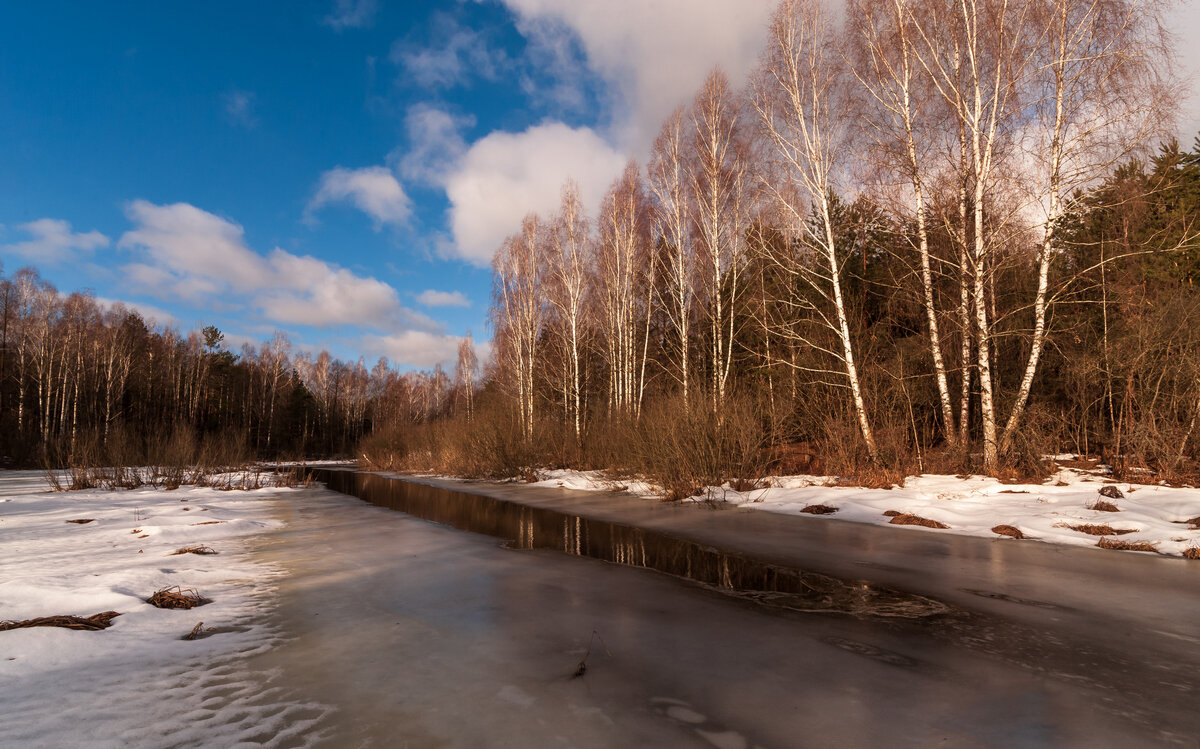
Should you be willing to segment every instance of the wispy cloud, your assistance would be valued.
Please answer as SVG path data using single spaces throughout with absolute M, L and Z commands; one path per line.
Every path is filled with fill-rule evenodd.
M 400 39 L 393 43 L 389 56 L 390 61 L 402 68 L 401 82 L 428 88 L 448 88 L 465 84 L 474 78 L 497 80 L 511 68 L 512 64 L 504 50 L 492 44 L 487 34 L 460 24 L 451 16 L 445 13 L 435 14 L 428 25 L 431 30 L 428 39 L 419 43 L 410 38 Z
M 259 121 L 255 111 L 256 93 L 233 88 L 222 95 L 222 100 L 224 111 L 229 121 L 233 124 L 252 129 L 257 126 Z
M 421 368 L 428 368 L 440 364 L 449 369 L 456 360 L 458 345 L 462 339 L 457 336 L 410 330 L 398 334 L 382 336 L 365 336 L 362 342 L 364 348 L 374 353 L 388 357 L 393 363 Z
M 381 166 L 353 169 L 337 167 L 322 174 L 317 191 L 307 207 L 306 213 L 308 217 L 328 204 L 349 201 L 373 219 L 376 232 L 385 224 L 397 226 L 405 224 L 411 213 L 411 201 L 390 170 Z
M 409 108 L 405 120 L 408 147 L 395 149 L 389 156 L 389 160 L 406 180 L 439 186 L 468 148 L 462 132 L 475 124 L 474 116 L 459 116 L 427 103 L 421 103 Z
M 78 259 L 81 255 L 109 245 L 109 238 L 97 231 L 82 233 L 73 232 L 70 222 L 58 219 L 43 218 L 16 227 L 31 236 L 30 240 L 0 246 L 0 252 L 16 255 L 39 263 L 53 265 Z
M 95 302 L 106 310 L 119 310 L 124 309 L 138 313 L 146 322 L 164 325 L 174 325 L 179 322 L 172 314 L 158 307 L 144 303 L 100 297 L 96 297 Z
M 424 291 L 417 295 L 417 301 L 424 306 L 429 307 L 471 307 L 471 302 L 461 292 L 457 291 L 448 292 L 429 289 Z
M 329 14 L 321 22 L 339 32 L 349 28 L 365 28 L 372 25 L 378 9 L 377 0 L 335 0 L 334 7 Z

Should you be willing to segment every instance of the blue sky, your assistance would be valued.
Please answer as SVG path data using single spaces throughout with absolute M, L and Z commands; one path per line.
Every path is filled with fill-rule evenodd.
M 215 323 L 235 348 L 285 330 L 297 346 L 328 349 L 344 358 L 387 356 L 401 367 L 426 367 L 451 358 L 459 337 L 469 331 L 486 341 L 490 253 L 529 208 L 550 211 L 565 177 L 573 175 L 594 204 L 629 156 L 641 156 L 663 114 L 689 97 L 711 65 L 722 62 L 743 73 L 751 63 L 771 3 L 761 0 L 749 15 L 731 3 L 674 1 L 651 7 L 636 0 L 585 3 L 551 0 L 400 2 L 393 0 L 310 0 L 274 3 L 9 3 L 0 14 L 0 259 L 6 274 L 32 263 L 63 292 L 89 288 L 99 299 L 125 302 L 184 330 Z M 700 12 L 697 18 L 673 24 L 669 17 L 686 7 Z M 662 42 L 677 31 L 694 37 L 684 43 Z
M 719 63 L 737 82 L 750 70 L 762 41 L 772 0 L 519 0 L 415 2 L 392 0 L 300 0 L 296 2 L 6 3 L 0 14 L 0 260 L 7 275 L 30 263 L 62 291 L 89 288 L 99 299 L 123 301 L 184 330 L 215 323 L 235 348 L 282 330 L 301 348 L 327 348 L 344 359 L 387 357 L 404 368 L 451 361 L 458 339 L 469 329 L 486 341 L 490 254 L 528 209 L 552 212 L 563 180 L 572 175 L 593 208 L 628 156 L 642 159 L 664 115 L 690 98 L 709 70 Z M 1193 132 L 1200 122 L 1195 105 L 1184 111 L 1183 132 Z M 1200 20 L 1193 4 L 1180 16 L 1183 29 Z

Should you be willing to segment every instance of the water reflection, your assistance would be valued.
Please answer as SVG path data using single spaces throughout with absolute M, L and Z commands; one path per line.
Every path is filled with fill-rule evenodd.
M 552 549 L 578 556 L 660 571 L 772 606 L 807 612 L 834 612 L 871 617 L 921 618 L 948 612 L 946 606 L 931 599 L 855 581 L 845 581 L 822 574 L 765 563 L 663 533 L 526 505 L 488 496 L 455 491 L 395 478 L 343 470 L 313 469 L 313 477 L 335 491 L 355 496 L 371 503 L 462 530 L 503 538 L 516 549 Z

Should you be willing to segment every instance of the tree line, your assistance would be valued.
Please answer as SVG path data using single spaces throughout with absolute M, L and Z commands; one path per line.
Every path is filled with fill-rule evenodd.
M 588 436 L 622 421 L 641 421 L 651 403 L 706 410 L 719 430 L 733 400 L 753 403 L 769 443 L 812 442 L 852 463 L 920 467 L 930 450 L 994 472 L 1047 451 L 1110 452 L 1168 472 L 1195 458 L 1200 381 L 1196 281 L 1199 146 L 1186 153 L 1171 140 L 1154 156 L 1178 92 L 1170 80 L 1171 47 L 1158 3 L 1115 0 L 851 0 L 840 14 L 814 0 L 783 0 L 772 19 L 758 69 L 740 90 L 717 68 L 692 100 L 664 121 L 645 167 L 632 160 L 606 193 L 595 218 L 587 217 L 576 184 L 568 180 L 554 215 L 529 214 L 497 250 L 494 262 L 492 396 L 505 401 L 523 440 L 533 441 L 540 428 L 558 428 L 587 453 Z
M 325 351 L 315 354 L 296 350 L 282 332 L 257 347 L 246 344 L 238 354 L 223 348 L 224 336 L 214 325 L 184 333 L 171 326 L 151 326 L 137 311 L 120 304 L 102 305 L 87 292 L 62 294 L 31 268 L 21 268 L 10 278 L 0 273 L 0 459 L 11 465 L 66 464 L 86 453 L 86 460 L 103 459 L 117 451 L 130 460 L 145 459 L 155 441 L 164 441 L 180 430 L 238 446 L 233 452 L 245 458 L 351 456 L 359 439 L 375 428 L 397 423 L 418 423 L 469 407 L 476 366 L 471 339 L 463 340 L 458 371 L 451 377 L 438 367 L 428 372 L 400 372 L 382 358 L 369 370 L 364 361 L 342 362 Z

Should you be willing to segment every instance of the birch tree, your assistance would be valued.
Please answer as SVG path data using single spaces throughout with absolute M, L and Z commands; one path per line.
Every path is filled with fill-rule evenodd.
M 494 321 L 498 354 L 514 380 L 514 394 L 517 400 L 520 428 L 526 440 L 532 440 L 534 421 L 534 385 L 538 344 L 545 313 L 540 260 L 542 254 L 539 243 L 544 240 L 541 220 L 532 212 L 523 220 L 521 232 L 506 239 L 493 260 L 494 300 Z
M 659 245 L 656 254 L 660 282 L 655 285 L 659 298 L 659 304 L 675 333 L 676 378 L 680 385 L 685 406 L 690 403 L 691 370 L 689 352 L 691 344 L 691 318 L 693 314 L 696 257 L 691 235 L 691 213 L 687 154 L 685 109 L 680 106 L 667 118 L 654 143 L 648 170 L 648 184 L 653 198 L 651 209 L 654 236 Z
M 644 276 L 654 268 L 648 261 L 649 228 L 645 191 L 637 163 L 631 160 L 602 200 L 594 262 L 597 274 L 597 310 L 603 350 L 608 367 L 609 381 L 608 401 L 610 413 L 636 416 L 644 386 L 649 304 L 653 280 Z
M 565 372 L 563 392 L 567 419 L 572 426 L 577 443 L 582 437 L 582 392 L 585 307 L 589 276 L 587 265 L 588 257 L 588 223 L 579 194 L 578 185 L 573 181 L 569 181 L 563 186 L 560 210 L 553 223 L 551 241 L 546 243 L 548 254 L 546 266 L 547 284 L 547 298 L 556 320 L 556 328 L 563 354 Z
M 951 445 L 960 441 L 948 380 L 936 305 L 928 226 L 927 185 L 938 168 L 929 163 L 935 140 L 940 128 L 928 110 L 932 108 L 913 49 L 913 31 L 908 0 L 854 0 L 847 11 L 853 25 L 854 40 L 859 51 L 855 75 L 875 106 L 868 109 L 871 113 L 870 134 L 890 167 L 902 175 L 910 204 L 908 215 L 915 226 L 917 255 L 922 296 L 925 309 L 930 352 L 941 412 L 944 439 Z M 963 393 L 970 392 L 964 374 Z
M 754 106 L 777 165 L 772 179 L 764 181 L 763 189 L 771 195 L 798 241 L 815 252 L 821 262 L 811 263 L 797 253 L 787 253 L 777 258 L 786 273 L 807 286 L 831 308 L 831 313 L 812 305 L 809 309 L 837 339 L 838 348 L 822 349 L 838 361 L 867 451 L 873 461 L 878 460 L 878 451 L 863 396 L 840 280 L 843 252 L 836 242 L 830 200 L 835 190 L 840 158 L 845 155 L 847 128 L 840 115 L 847 107 L 846 72 L 827 19 L 814 0 L 783 0 L 772 19 L 767 48 L 754 93 Z M 806 338 L 805 343 L 820 348 L 816 342 Z M 793 328 L 784 334 L 799 335 Z
M 478 362 L 473 338 L 469 330 L 465 337 L 460 341 L 457 353 L 456 376 L 456 387 L 462 398 L 465 408 L 465 414 L 468 424 L 472 422 Z
M 747 209 L 748 167 L 737 96 L 731 91 L 727 77 L 718 68 L 709 75 L 692 105 L 693 139 L 693 158 L 690 179 L 696 252 L 709 326 L 709 356 L 710 398 L 714 413 L 720 414 L 724 406 L 734 347 L 735 319 L 733 312 L 739 292 L 740 272 L 745 252 L 744 228 Z
M 1007 451 L 1026 407 L 1046 342 L 1051 264 L 1064 253 L 1058 230 L 1062 219 L 1089 186 L 1093 186 L 1146 141 L 1166 117 L 1168 106 L 1163 85 L 1166 49 L 1162 35 L 1161 4 L 1134 0 L 1056 0 L 1036 2 L 1030 16 L 1040 40 L 1033 58 L 1027 96 L 1035 115 L 1025 137 L 1026 159 L 1032 172 L 1024 183 L 1035 187 L 1031 203 L 1043 213 L 1036 263 L 1038 284 L 1033 303 L 1034 321 L 1024 371 L 999 443 L 1000 452 Z
M 1033 45 L 1026 28 L 1030 7 L 1027 2 L 1000 0 L 936 0 L 918 11 L 909 13 L 916 42 L 914 55 L 961 131 L 969 187 L 971 300 L 976 352 L 975 364 L 979 377 L 984 459 L 987 470 L 995 470 L 1000 462 L 992 362 L 992 328 L 986 299 L 998 245 L 996 233 L 985 231 L 985 210 L 996 202 L 997 163 L 1003 155 L 1000 143 L 1011 136 L 1012 120 L 1020 110 L 1019 88 L 1022 80 L 1028 73 Z

